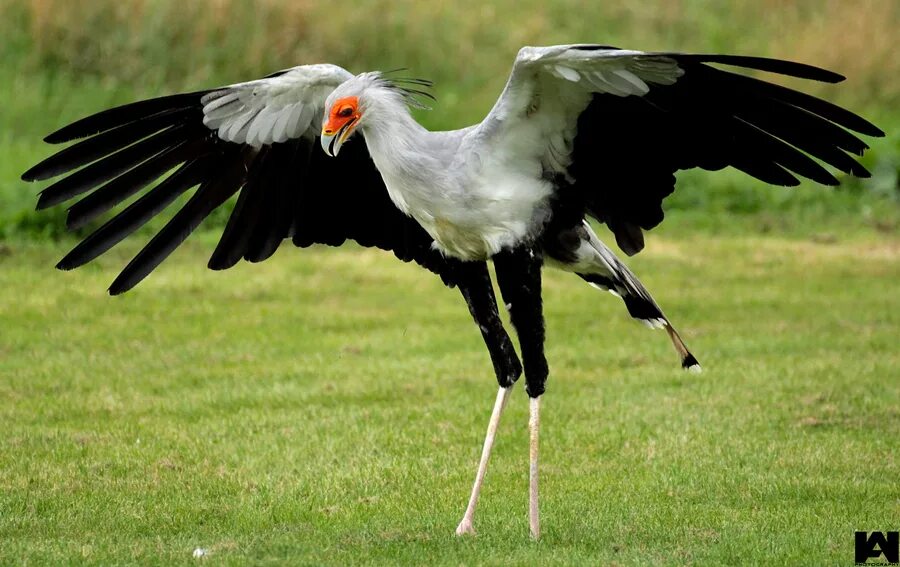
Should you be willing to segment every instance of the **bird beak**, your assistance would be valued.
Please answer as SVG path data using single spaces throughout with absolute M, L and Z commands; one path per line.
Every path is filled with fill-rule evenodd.
M 358 120 L 358 116 L 354 116 L 335 131 L 330 123 L 323 128 L 321 135 L 321 145 L 326 154 L 332 157 L 336 157 L 342 146 L 352 133 Z

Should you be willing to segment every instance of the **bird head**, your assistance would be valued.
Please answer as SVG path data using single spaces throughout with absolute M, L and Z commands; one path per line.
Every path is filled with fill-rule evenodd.
M 321 144 L 324 151 L 329 155 L 333 157 L 337 156 L 343 143 L 351 137 L 357 128 L 363 115 L 359 95 L 349 95 L 347 96 L 329 97 L 323 122 L 323 128 L 321 134 Z
M 375 114 L 385 120 L 395 117 L 398 109 L 408 113 L 408 106 L 427 108 L 415 97 L 422 96 L 434 99 L 430 94 L 416 87 L 430 88 L 432 82 L 420 79 L 388 78 L 383 73 L 371 72 L 361 74 L 339 85 L 326 99 L 321 140 L 322 149 L 332 157 L 337 156 L 343 144 L 361 127 L 368 123 L 367 114 L 376 109 Z
M 354 134 L 363 121 L 367 111 L 378 96 L 378 90 L 380 74 L 375 73 L 363 73 L 339 85 L 326 99 L 321 138 L 321 145 L 326 154 L 335 157 L 344 143 Z

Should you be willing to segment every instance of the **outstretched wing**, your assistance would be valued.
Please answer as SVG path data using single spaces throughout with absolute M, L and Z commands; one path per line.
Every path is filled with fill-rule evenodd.
M 107 110 L 78 121 L 46 137 L 45 141 L 55 144 L 84 138 L 34 166 L 21 177 L 28 182 L 64 176 L 41 192 L 38 204 L 40 210 L 81 196 L 68 210 L 67 225 L 72 229 L 81 227 L 129 199 L 140 195 L 81 242 L 57 266 L 62 269 L 73 269 L 95 259 L 152 219 L 182 195 L 193 190 L 188 200 L 124 269 L 108 289 L 114 295 L 130 290 L 160 264 L 211 212 L 239 192 L 229 220 L 208 265 L 212 269 L 227 269 L 243 258 L 254 263 L 268 258 L 286 237 L 302 248 L 317 243 L 338 246 L 349 238 L 363 245 L 392 251 L 400 260 L 417 262 L 452 283 L 445 260 L 431 248 L 432 240 L 415 221 L 401 213 L 392 203 L 363 143 L 352 143 L 336 158 L 326 157 L 317 147 L 326 96 L 352 74 L 332 64 L 295 67 L 255 81 L 215 89 L 146 100 Z
M 754 57 L 641 52 L 594 45 L 572 45 L 521 49 L 504 93 L 482 126 L 484 138 L 494 145 L 517 136 L 522 123 L 534 123 L 545 129 L 546 146 L 538 152 L 544 172 L 565 176 L 578 190 L 569 193 L 583 199 L 586 212 L 609 226 L 623 251 L 631 255 L 643 249 L 643 230 L 654 228 L 663 220 L 662 200 L 675 190 L 675 171 L 696 168 L 716 170 L 731 166 L 767 183 L 787 186 L 798 185 L 798 175 L 826 185 L 838 185 L 838 180 L 816 160 L 859 178 L 870 175 L 853 157 L 869 147 L 850 131 L 878 137 L 884 133 L 866 120 L 834 104 L 788 88 L 711 66 L 716 64 L 832 83 L 844 80 L 839 74 L 801 63 Z

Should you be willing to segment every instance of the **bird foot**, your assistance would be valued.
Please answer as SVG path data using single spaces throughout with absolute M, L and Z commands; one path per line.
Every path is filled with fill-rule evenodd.
M 475 536 L 476 533 L 472 524 L 471 520 L 464 518 L 460 523 L 457 528 L 455 532 L 456 536 L 460 536 L 467 535 Z

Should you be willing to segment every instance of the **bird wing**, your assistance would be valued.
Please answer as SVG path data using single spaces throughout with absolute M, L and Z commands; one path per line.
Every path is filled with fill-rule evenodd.
M 286 237 L 302 248 L 317 243 L 338 246 L 349 238 L 363 245 L 392 251 L 403 261 L 413 260 L 443 277 L 445 283 L 451 284 L 447 263 L 432 247 L 432 238 L 412 219 L 401 213 L 392 203 L 364 144 L 351 142 L 337 158 L 326 157 L 316 146 L 328 93 L 353 75 L 334 65 L 311 65 L 292 68 L 259 80 L 214 89 L 163 97 L 129 104 L 86 117 L 47 136 L 44 141 L 55 144 L 79 140 L 28 170 L 21 178 L 29 182 L 63 176 L 40 193 L 39 210 L 80 197 L 68 210 L 67 226 L 74 230 L 104 215 L 128 199 L 140 195 L 84 239 L 57 264 L 60 269 L 73 269 L 94 259 L 131 234 L 187 192 L 190 197 L 109 286 L 111 295 L 128 291 L 157 267 L 211 212 L 239 193 L 225 228 L 208 264 L 211 269 L 227 269 L 243 258 L 255 263 L 269 257 Z
M 836 105 L 798 91 L 709 65 L 714 64 L 836 84 L 845 77 L 807 64 L 757 57 L 640 52 L 595 45 L 569 45 L 521 49 L 503 93 L 479 129 L 480 141 L 490 148 L 518 143 L 524 123 L 542 130 L 542 147 L 533 152 L 530 159 L 539 159 L 544 173 L 562 177 L 577 190 L 566 192 L 582 200 L 587 213 L 608 225 L 622 250 L 632 256 L 644 247 L 642 230 L 653 228 L 663 220 L 662 200 L 675 190 L 675 171 L 696 168 L 716 170 L 731 166 L 767 183 L 788 186 L 798 185 L 797 175 L 828 185 L 838 185 L 838 180 L 816 160 L 858 177 L 869 177 L 868 171 L 848 154 L 861 155 L 868 146 L 850 131 L 878 137 L 884 133 L 868 121 Z

